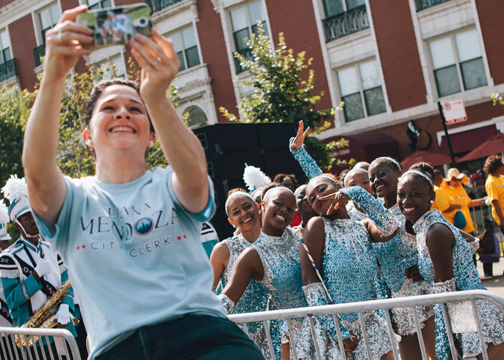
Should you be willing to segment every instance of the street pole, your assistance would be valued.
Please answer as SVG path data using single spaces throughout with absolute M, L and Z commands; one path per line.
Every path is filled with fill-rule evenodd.
M 441 103 L 442 102 L 438 101 L 438 106 L 443 126 L 445 134 L 446 142 L 447 140 L 448 147 L 452 162 L 450 167 L 453 167 L 456 163 L 451 144 L 449 135 L 447 129 L 446 120 L 443 112 L 443 108 Z

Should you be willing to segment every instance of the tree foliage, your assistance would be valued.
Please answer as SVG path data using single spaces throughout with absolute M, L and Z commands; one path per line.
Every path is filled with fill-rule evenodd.
M 327 120 L 332 119 L 343 103 L 336 108 L 324 109 L 318 109 L 317 105 L 324 94 L 323 92 L 315 94 L 315 85 L 314 70 L 309 68 L 312 63 L 312 59 L 306 59 L 304 51 L 295 55 L 292 49 L 288 49 L 283 34 L 279 33 L 279 41 L 276 48 L 272 51 L 271 42 L 258 21 L 258 30 L 256 34 L 251 35 L 248 45 L 253 57 L 252 61 L 235 52 L 235 56 L 240 62 L 240 66 L 251 75 L 244 80 L 234 78 L 241 86 L 251 86 L 255 88 L 254 94 L 242 100 L 239 105 L 239 110 L 243 114 L 244 122 L 251 123 L 292 122 L 297 130 L 298 121 L 303 120 L 304 124 L 312 129 L 311 134 L 318 133 L 328 128 L 330 124 Z M 313 136 L 307 136 L 305 142 L 307 150 L 323 170 L 329 170 L 333 161 L 329 155 L 335 150 L 335 144 L 324 144 L 317 138 Z M 242 122 L 239 118 L 221 106 L 220 111 L 229 121 Z M 308 69 L 308 77 L 304 76 Z
M 490 96 L 493 101 L 493 104 L 494 106 L 498 104 L 503 105 L 504 105 L 504 98 L 498 93 L 492 93 Z

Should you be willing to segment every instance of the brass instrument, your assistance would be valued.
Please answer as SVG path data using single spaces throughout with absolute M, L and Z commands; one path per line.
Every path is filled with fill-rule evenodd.
M 20 328 L 35 328 L 48 329 L 53 328 L 57 325 L 56 314 L 52 312 L 61 302 L 71 286 L 70 280 L 66 280 L 52 296 L 45 302 L 43 306 L 34 313 Z M 15 340 L 17 346 L 21 348 L 32 347 L 38 340 L 38 336 L 22 335 L 16 335 Z M 73 319 L 74 326 L 80 321 L 77 319 Z

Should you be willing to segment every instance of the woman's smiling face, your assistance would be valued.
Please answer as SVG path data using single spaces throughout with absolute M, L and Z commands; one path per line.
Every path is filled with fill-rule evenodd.
M 334 181 L 333 181 L 324 177 L 319 177 L 310 181 L 307 188 L 306 192 L 307 192 L 308 201 L 312 206 L 315 211 L 320 215 L 325 215 L 335 200 L 331 199 L 320 199 L 323 197 L 334 193 L 338 191 L 342 187 Z
M 263 232 L 269 235 L 276 236 L 281 236 L 286 227 L 288 226 L 294 217 L 296 206 L 296 201 L 293 193 L 288 189 L 281 187 L 273 188 L 266 193 L 262 204 L 264 208 L 262 216 Z
M 229 202 L 227 210 L 228 210 L 229 218 L 234 225 L 243 232 L 249 231 L 257 227 L 260 227 L 260 223 L 258 210 L 257 205 L 252 199 L 245 195 L 237 195 Z
M 430 210 L 431 205 L 430 201 L 435 199 L 435 193 L 430 185 L 424 180 L 418 176 L 407 174 L 406 176 L 402 177 L 398 184 L 397 195 L 397 203 L 401 212 L 406 220 L 412 221 L 413 223 L 425 213 Z
M 369 174 L 371 183 L 371 187 L 374 192 L 378 197 L 383 198 L 391 194 L 395 195 L 397 188 L 397 184 L 399 176 L 399 172 L 395 170 L 386 162 L 380 162 L 378 163 L 372 163 L 369 169 Z
M 97 101 L 89 124 L 89 128 L 84 131 L 84 137 L 87 145 L 94 148 L 97 155 L 102 151 L 106 151 L 112 147 L 119 148 L 133 148 L 137 147 L 144 153 L 150 141 L 154 139 L 154 135 L 150 130 L 150 124 L 144 104 L 137 91 L 129 86 L 121 85 L 111 85 L 105 89 Z

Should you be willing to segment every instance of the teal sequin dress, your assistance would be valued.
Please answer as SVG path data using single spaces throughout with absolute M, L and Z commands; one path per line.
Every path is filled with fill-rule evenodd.
M 430 285 L 434 293 L 439 293 L 469 290 L 487 290 L 480 281 L 478 272 L 474 265 L 470 247 L 460 234 L 458 230 L 444 218 L 438 210 L 433 210 L 425 213 L 413 226 L 415 232 L 419 257 L 419 269 L 423 277 Z M 442 283 L 435 283 L 433 267 L 426 241 L 427 232 L 433 224 L 445 224 L 452 231 L 456 242 L 452 254 L 453 272 L 454 278 Z M 476 300 L 485 343 L 501 344 L 504 340 L 504 315 L 494 304 L 483 300 Z M 450 349 L 440 304 L 434 307 L 436 330 L 436 355 L 439 360 L 447 360 L 450 355 Z M 464 333 L 454 334 L 463 354 L 463 358 L 474 357 L 481 353 L 481 347 L 477 331 Z M 457 318 L 464 320 L 464 314 L 458 314 Z

